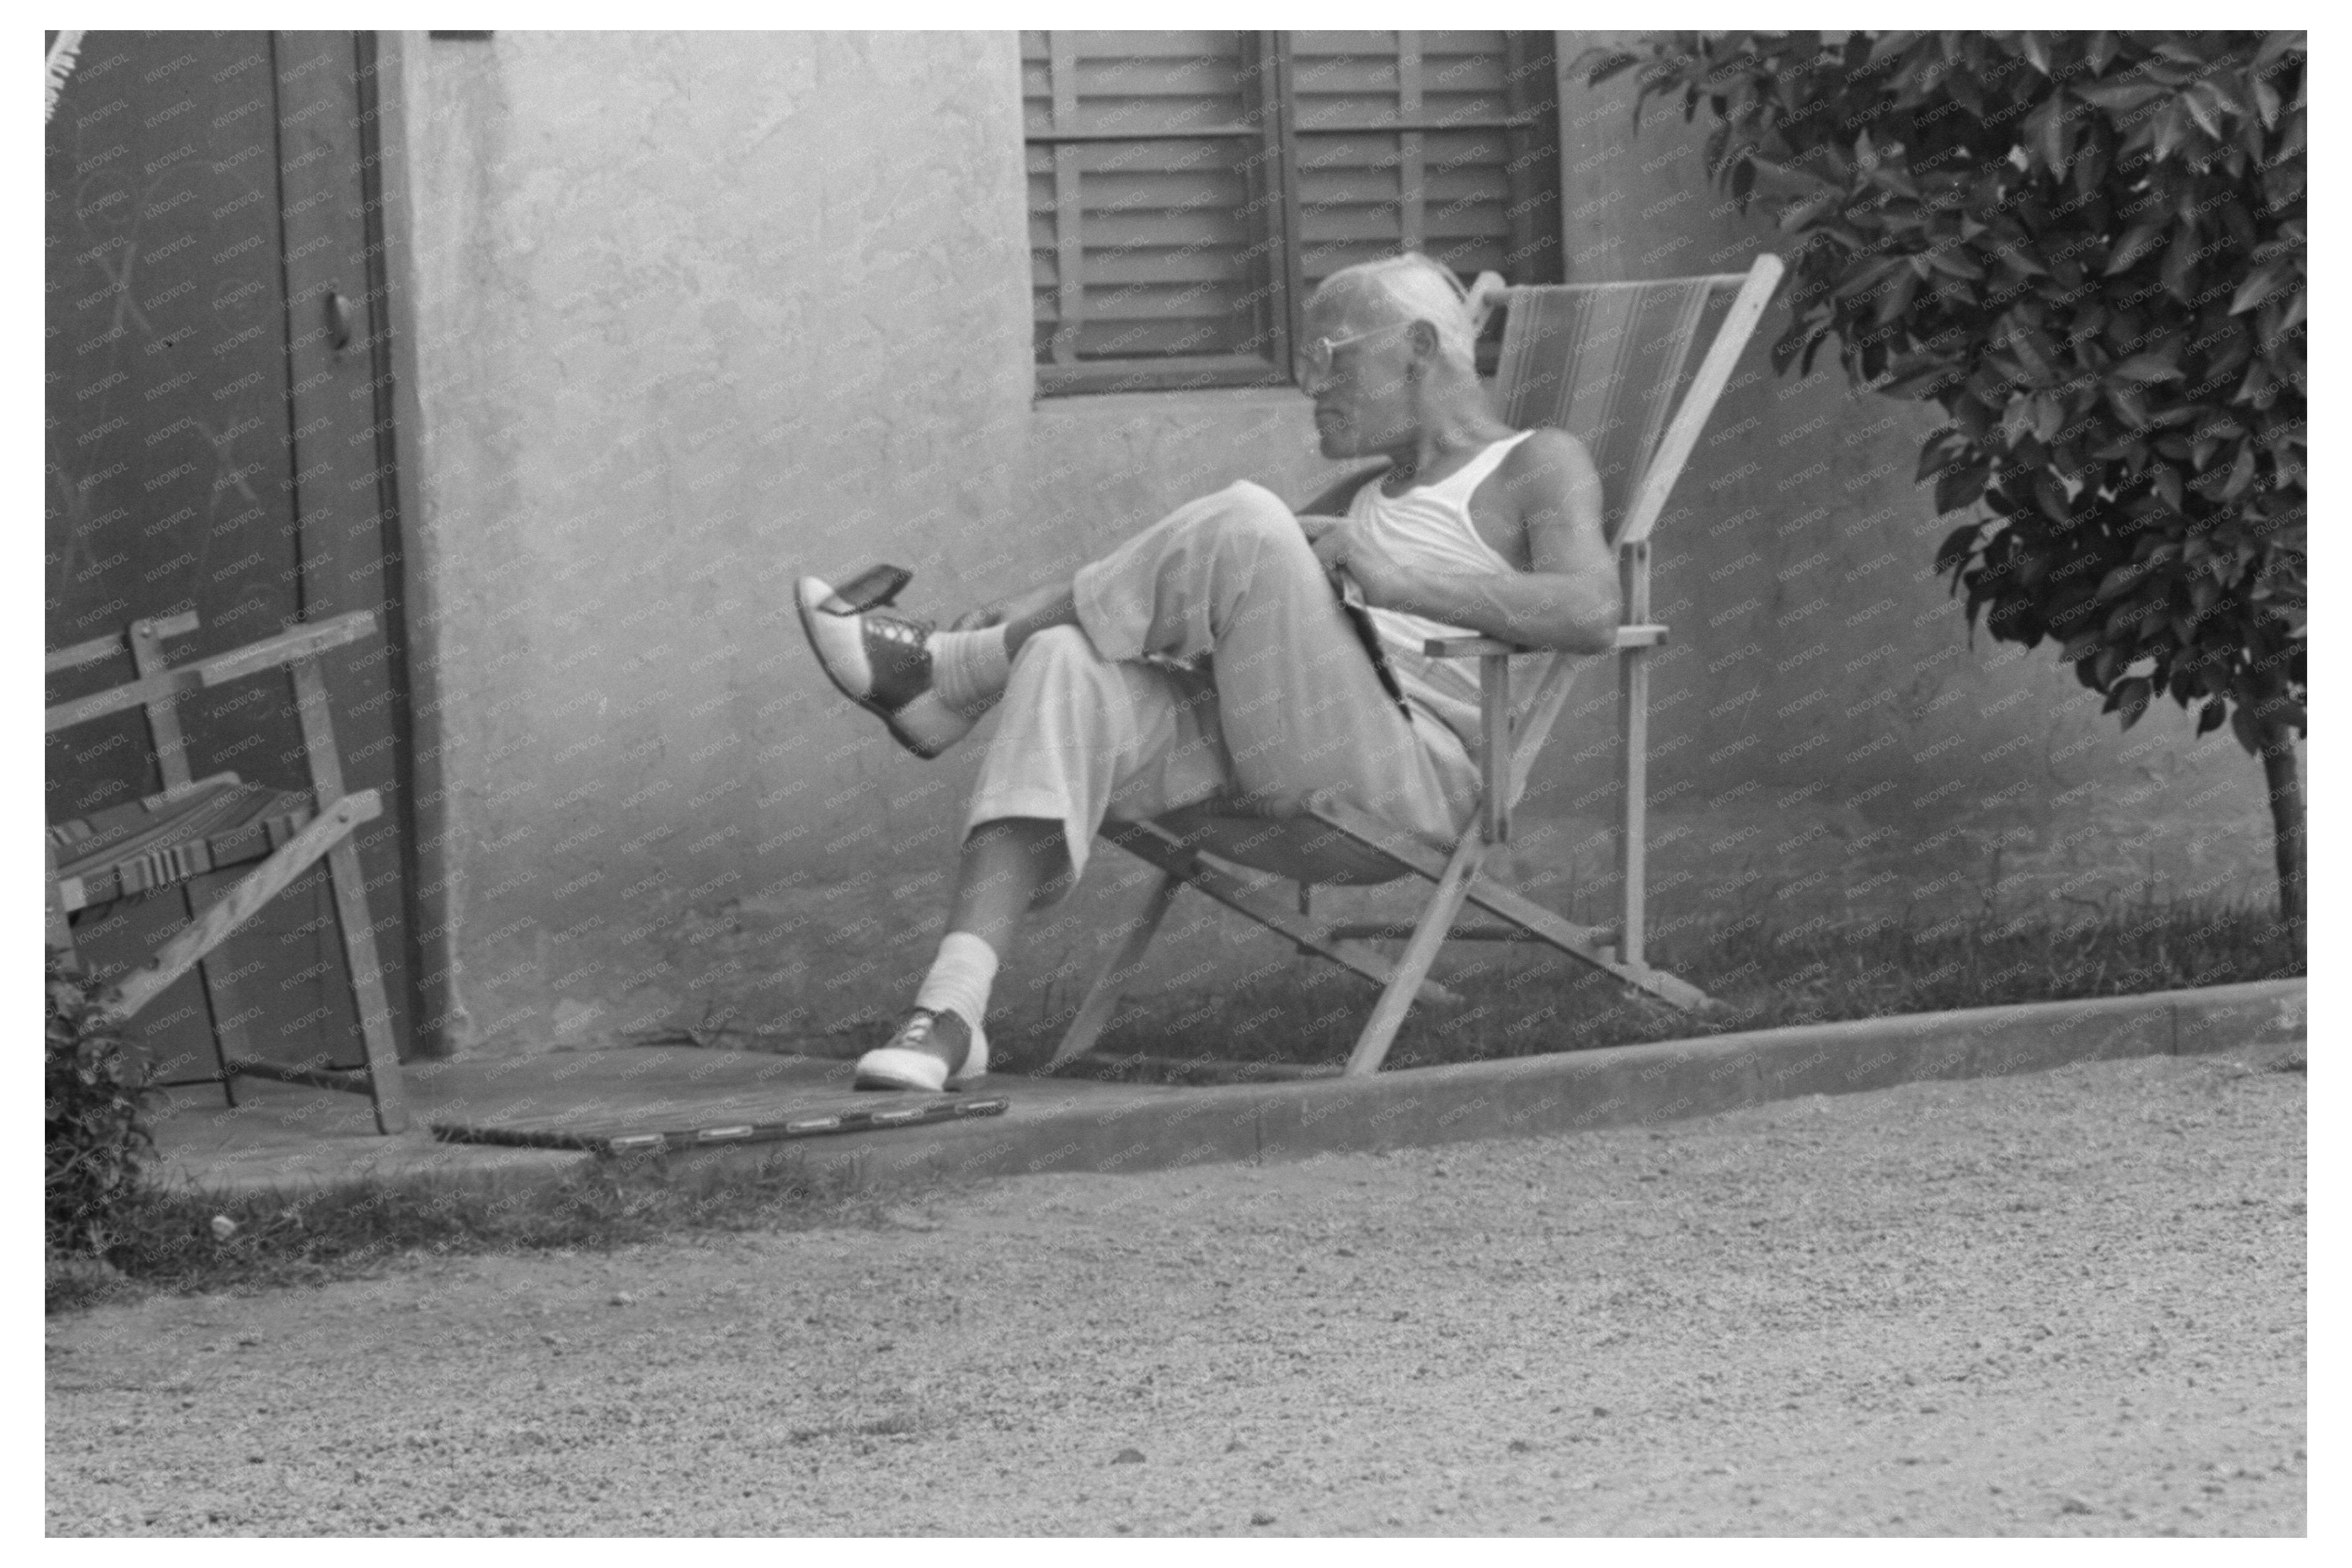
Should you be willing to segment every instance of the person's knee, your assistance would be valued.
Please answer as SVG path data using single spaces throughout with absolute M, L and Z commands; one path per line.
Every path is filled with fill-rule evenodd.
M 1301 527 L 1290 507 L 1268 489 L 1249 480 L 1237 481 L 1214 496 L 1214 506 L 1205 510 L 1199 524 L 1219 546 L 1257 550 L 1269 542 L 1286 544 L 1305 539 Z
M 1023 664 L 1035 664 L 1042 666 L 1063 666 L 1100 662 L 1084 631 L 1077 626 L 1066 624 L 1044 628 L 1027 637 L 1014 661 L 1016 669 Z

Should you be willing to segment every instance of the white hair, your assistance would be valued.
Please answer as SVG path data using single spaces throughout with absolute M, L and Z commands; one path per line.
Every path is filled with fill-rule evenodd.
M 1465 287 L 1450 268 L 1420 252 L 1407 252 L 1347 267 L 1327 277 L 1316 295 L 1368 300 L 1382 322 L 1421 320 L 1429 322 L 1437 334 L 1440 358 L 1475 373 L 1476 325 Z

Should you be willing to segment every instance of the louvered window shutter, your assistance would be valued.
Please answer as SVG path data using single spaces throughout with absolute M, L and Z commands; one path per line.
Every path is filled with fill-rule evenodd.
M 1304 297 L 1325 276 L 1355 262 L 1419 248 L 1468 278 L 1491 268 L 1516 284 L 1561 279 L 1557 125 L 1550 35 L 1498 32 L 1095 33 L 1057 31 L 1022 34 L 1036 364 L 1044 392 L 1286 382 Z
M 1409 249 L 1423 251 L 1467 279 L 1491 269 L 1519 284 L 1558 280 L 1557 141 L 1540 110 L 1551 97 L 1550 55 L 1501 32 L 1298 32 L 1288 39 L 1303 279 L 1309 288 L 1340 267 Z
M 1217 384 L 1287 379 L 1275 246 L 1268 242 L 1273 125 L 1263 110 L 1261 49 L 1255 34 L 1072 31 L 1023 33 L 1035 354 L 1048 390 L 1115 387 L 1146 371 L 1145 385 Z

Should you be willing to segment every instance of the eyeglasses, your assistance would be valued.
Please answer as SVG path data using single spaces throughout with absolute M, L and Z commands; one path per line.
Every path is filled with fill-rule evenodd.
M 1414 321 L 1402 321 L 1341 338 L 1320 337 L 1307 343 L 1303 353 L 1304 364 L 1313 377 L 1319 379 L 1330 375 L 1334 351 L 1339 348 L 1383 335 L 1415 325 Z

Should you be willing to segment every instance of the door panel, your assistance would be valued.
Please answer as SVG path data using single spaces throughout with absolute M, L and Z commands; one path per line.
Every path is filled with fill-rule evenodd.
M 342 542 L 329 490 L 298 484 L 299 442 L 340 439 L 366 412 L 299 435 L 298 416 L 317 402 L 290 375 L 283 100 L 286 42 L 266 33 L 90 33 L 46 132 L 47 642 L 51 648 L 120 630 L 134 618 L 194 609 L 201 629 L 168 647 L 174 663 L 256 641 L 290 622 L 368 605 L 396 623 L 381 570 L 364 570 Z M 339 1062 L 358 1060 L 357 1037 L 331 902 L 316 873 L 217 949 L 247 1051 L 289 1061 L 328 1050 Z M 178 705 L 194 775 L 232 770 L 249 780 L 294 789 L 308 785 L 289 680 L 280 673 L 186 697 Z M 51 821 L 161 788 L 143 717 L 131 713 L 49 737 L 45 784 Z M 211 1051 L 202 994 L 193 975 L 156 999 L 139 1021 L 167 1077 L 207 1070 Z M 76 936 L 100 968 L 138 960 L 186 911 L 169 894 L 86 915 Z M 329 672 L 345 756 L 387 724 L 389 665 L 380 641 Z M 408 1005 L 399 861 L 379 842 L 367 863 L 381 957 L 403 1039 Z M 355 120 L 352 35 L 343 34 L 343 66 L 312 66 L 305 104 L 345 97 L 311 119 Z M 361 162 L 330 146 L 300 166 L 312 192 L 339 180 L 350 192 L 305 210 L 361 208 Z M 52 681 L 51 701 L 130 679 L 129 659 Z M 388 745 L 345 774 L 349 789 L 394 779 L 400 764 Z M 369 335 L 363 306 L 353 336 Z
M 404 889 L 403 844 L 409 839 L 401 618 L 397 612 L 398 536 L 392 469 L 383 289 L 372 284 L 383 253 L 370 214 L 382 211 L 373 177 L 373 35 L 345 32 L 278 32 L 276 40 L 289 378 L 289 442 L 301 564 L 300 591 L 305 618 L 317 620 L 366 608 L 377 612 L 379 637 L 334 653 L 323 662 L 346 789 L 377 789 L 385 814 L 356 836 L 385 989 L 398 1039 L 411 1040 L 413 963 Z

